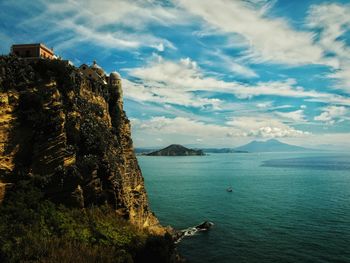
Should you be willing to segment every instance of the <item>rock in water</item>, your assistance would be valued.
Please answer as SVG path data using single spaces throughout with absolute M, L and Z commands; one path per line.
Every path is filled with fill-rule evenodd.
M 208 221 L 205 221 L 199 225 L 198 224 L 195 228 L 199 230 L 207 230 L 211 228 L 214 224 L 213 223 Z
M 133 148 L 129 121 L 123 109 L 120 83 L 107 85 L 102 82 L 89 80 L 83 76 L 78 69 L 60 60 L 26 60 L 4 55 L 0 60 L 0 169 L 1 197 L 5 188 L 4 184 L 15 184 L 19 179 L 34 178 L 39 182 L 48 198 L 58 203 L 76 207 L 88 207 L 92 205 L 110 204 L 121 215 L 140 227 L 147 227 L 156 231 L 163 231 L 149 207 L 143 179 Z
M 193 236 L 200 231 L 205 231 L 210 229 L 214 224 L 214 223 L 208 221 L 204 221 L 204 222 L 196 226 L 185 229 L 184 230 L 176 231 L 173 234 L 173 238 L 175 243 L 179 243 L 184 237 L 188 237 Z

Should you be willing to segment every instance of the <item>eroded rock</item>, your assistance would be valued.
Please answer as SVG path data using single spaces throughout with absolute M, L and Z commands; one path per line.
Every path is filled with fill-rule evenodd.
M 110 204 L 120 214 L 139 227 L 146 227 L 158 233 L 165 232 L 149 207 L 143 179 L 133 148 L 130 125 L 123 108 L 120 91 L 121 83 L 107 85 L 99 82 L 85 79 L 77 69 L 59 60 L 44 60 L 28 61 L 6 56 L 0 58 L 0 125 L 0 179 L 4 183 L 15 183 L 20 179 L 31 177 L 39 181 L 45 193 L 51 200 L 71 206 L 86 207 L 93 205 Z M 0 184 L 0 197 L 3 189 Z

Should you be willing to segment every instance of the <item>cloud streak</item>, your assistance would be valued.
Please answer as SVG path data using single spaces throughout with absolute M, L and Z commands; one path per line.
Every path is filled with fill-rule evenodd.
M 278 63 L 294 65 L 307 64 L 324 63 L 322 58 L 323 52 L 322 48 L 314 44 L 313 34 L 309 32 L 295 30 L 282 18 L 269 18 L 267 14 L 269 10 L 269 6 L 265 5 L 257 5 L 242 1 L 232 1 L 220 0 L 216 1 L 204 0 L 199 4 L 194 0 L 178 0 L 179 4 L 189 12 L 201 18 L 211 26 L 216 28 L 223 32 L 230 34 L 236 33 L 241 35 L 245 38 L 246 44 L 251 48 L 245 53 L 257 62 L 269 61 Z
M 132 78 L 136 78 L 139 82 L 133 81 L 126 81 L 126 93 L 129 98 L 141 101 L 151 101 L 159 103 L 171 103 L 186 106 L 202 107 L 207 105 L 217 109 L 223 108 L 221 99 L 204 97 L 195 93 L 199 91 L 205 91 L 214 94 L 220 93 L 233 95 L 240 99 L 250 99 L 257 96 L 272 96 L 298 98 L 316 101 L 320 101 L 342 105 L 350 105 L 350 99 L 339 95 L 315 91 L 317 90 L 307 90 L 297 84 L 296 79 L 288 79 L 281 81 L 257 82 L 259 83 L 249 85 L 233 81 L 229 82 L 208 76 L 202 70 L 197 63 L 189 58 L 185 58 L 181 59 L 177 62 L 170 61 L 156 55 L 156 58 L 152 60 L 144 67 L 128 69 L 127 72 Z
M 314 5 L 310 7 L 309 13 L 307 19 L 307 25 L 314 30 L 319 30 L 319 39 L 318 44 L 326 51 L 332 54 L 337 66 L 334 73 L 327 75 L 331 78 L 337 80 L 336 87 L 350 93 L 350 48 L 342 38 L 350 29 L 350 4 L 344 5 L 334 3 L 328 4 Z
M 50 25 L 55 31 L 60 33 L 64 31 L 73 33 L 66 44 L 57 43 L 58 48 L 70 48 L 78 43 L 84 43 L 84 42 L 114 49 L 135 49 L 146 46 L 158 50 L 166 48 L 175 48 L 173 44 L 166 39 L 155 36 L 148 28 L 150 25 L 154 24 L 166 26 L 184 23 L 187 19 L 176 7 L 162 6 L 158 1 L 127 1 L 123 0 L 115 1 L 102 0 L 97 2 L 90 0 L 76 0 L 57 2 L 45 1 L 41 0 L 41 4 L 45 7 L 44 11 L 39 15 L 27 20 L 25 24 L 34 28 L 41 26 L 42 21 Z

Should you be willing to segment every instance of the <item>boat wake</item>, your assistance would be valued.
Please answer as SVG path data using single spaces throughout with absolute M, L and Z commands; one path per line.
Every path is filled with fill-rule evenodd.
M 183 230 L 178 231 L 175 236 L 175 244 L 179 243 L 184 237 L 190 237 L 195 235 L 199 232 L 206 231 L 210 229 L 214 224 L 214 223 L 208 221 L 204 221 L 204 222 L 196 226 L 187 228 Z

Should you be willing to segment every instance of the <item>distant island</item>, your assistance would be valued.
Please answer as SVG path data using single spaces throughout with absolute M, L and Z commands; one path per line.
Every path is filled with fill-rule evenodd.
M 167 147 L 160 150 L 154 151 L 144 155 L 151 156 L 201 156 L 205 155 L 203 151 L 201 150 L 196 150 L 187 148 L 181 145 L 176 144 L 172 144 Z
M 257 152 L 292 152 L 307 151 L 311 151 L 315 149 L 310 149 L 298 146 L 283 143 L 275 139 L 269 139 L 271 140 L 263 141 L 253 141 L 245 145 L 235 148 L 234 150 L 238 151 Z
M 204 148 L 203 151 L 205 153 L 248 153 L 248 151 L 236 150 L 232 148 Z

